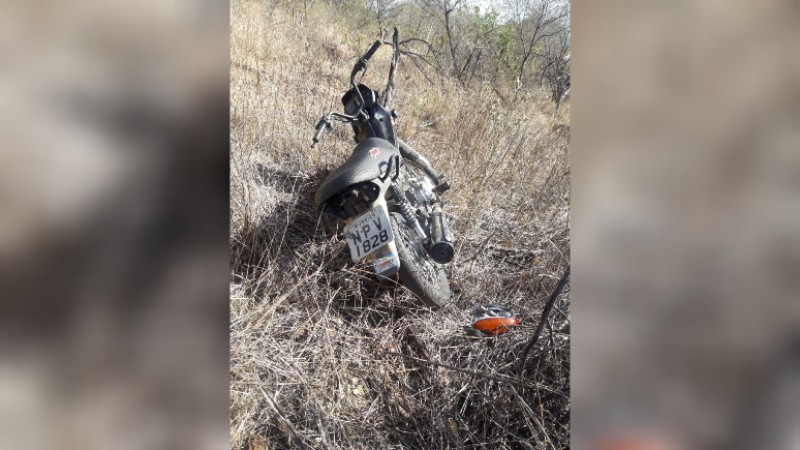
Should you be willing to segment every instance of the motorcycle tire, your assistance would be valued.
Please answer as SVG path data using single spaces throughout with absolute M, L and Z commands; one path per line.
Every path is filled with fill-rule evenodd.
M 407 225 L 399 213 L 390 213 L 393 229 L 395 233 L 395 241 L 400 261 L 399 276 L 401 284 L 414 294 L 427 306 L 435 309 L 443 306 L 450 300 L 450 288 L 445 269 L 432 260 L 417 234 L 411 227 Z

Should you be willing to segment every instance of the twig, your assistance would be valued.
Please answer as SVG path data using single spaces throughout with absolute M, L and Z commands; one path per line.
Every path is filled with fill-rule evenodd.
M 430 66 L 434 68 L 438 68 L 434 64 L 429 61 L 426 57 L 420 54 L 407 49 L 400 49 L 400 53 L 405 56 L 411 57 L 412 56 L 420 59 L 424 62 Z
M 462 368 L 416 357 L 396 352 L 384 351 L 381 353 L 404 357 L 415 361 L 456 371 L 476 376 L 523 387 L 534 389 L 538 388 L 553 394 L 559 395 L 566 397 L 564 393 L 548 387 L 533 383 L 528 383 L 504 376 L 492 374 L 487 372 Z
M 425 40 L 417 38 L 409 38 L 399 43 L 399 44 L 408 46 L 407 45 L 408 43 L 413 42 L 421 42 L 424 44 L 433 52 L 435 51 L 433 46 Z
M 417 58 L 421 58 L 424 60 L 421 56 L 417 56 L 407 55 L 412 62 L 418 70 L 428 82 L 431 85 L 435 84 L 434 83 L 427 74 L 426 74 L 417 60 Z
M 393 41 L 383 41 L 383 44 L 388 45 L 392 45 L 395 49 L 392 64 L 396 65 L 395 59 L 399 60 L 399 55 L 407 56 L 431 85 L 433 82 L 424 71 L 419 63 L 416 59 L 418 58 L 430 66 L 435 68 L 438 70 L 442 70 L 438 65 L 435 65 L 422 55 L 409 49 L 408 43 L 413 42 L 421 42 L 427 46 L 429 51 L 435 55 L 436 53 L 432 46 L 428 42 L 421 39 L 412 38 L 401 41 L 396 40 L 398 39 L 393 39 Z
M 396 70 L 400 55 L 398 40 L 398 31 L 396 27 L 394 29 L 392 42 L 393 54 L 386 88 L 383 94 L 382 106 L 387 109 L 391 101 L 394 88 L 394 81 Z
M 302 447 L 307 449 L 311 447 L 306 443 L 306 439 L 296 430 L 292 424 L 281 412 L 274 400 L 265 392 L 263 388 L 258 389 L 261 391 L 266 401 L 272 409 L 281 427 L 295 438 Z
M 517 396 L 523 412 L 527 413 L 530 418 L 533 422 L 540 430 L 544 438 L 545 443 L 550 445 L 548 446 L 554 450 L 556 449 L 544 426 L 545 420 L 543 416 L 537 416 L 530 406 L 518 392 L 512 387 L 513 392 Z M 539 396 L 539 403 L 540 411 L 543 404 L 541 396 Z
M 544 309 L 539 323 L 533 336 L 525 348 L 518 364 L 518 375 L 521 377 L 523 373 L 524 365 L 526 359 L 530 351 L 537 341 L 543 329 L 544 325 L 547 321 L 550 313 L 556 300 L 565 286 L 570 273 L 570 266 L 568 266 L 550 297 Z

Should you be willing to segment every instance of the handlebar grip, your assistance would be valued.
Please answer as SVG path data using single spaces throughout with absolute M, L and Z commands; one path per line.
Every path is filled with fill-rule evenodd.
M 331 126 L 329 120 L 324 116 L 318 123 L 316 127 L 316 131 L 312 139 L 313 142 L 312 147 L 317 143 L 318 143 L 323 133 L 327 128 Z
M 320 139 L 322 134 L 324 131 L 324 127 L 320 127 L 322 128 L 318 128 L 315 134 L 312 139 L 313 143 L 312 145 L 318 143 Z
M 367 51 L 362 58 L 363 58 L 365 62 L 369 60 L 374 54 L 377 50 L 382 44 L 381 40 L 376 40 Z
M 353 76 L 365 67 L 370 58 L 374 55 L 377 50 L 382 44 L 381 40 L 376 40 L 370 47 L 367 51 L 356 63 L 353 70 L 351 75 Z

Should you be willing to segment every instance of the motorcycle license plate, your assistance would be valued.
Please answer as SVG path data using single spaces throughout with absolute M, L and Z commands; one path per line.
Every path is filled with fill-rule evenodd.
M 383 205 L 378 205 L 355 219 L 344 229 L 353 261 L 357 261 L 374 252 L 380 248 L 392 242 L 394 238 L 388 213 Z

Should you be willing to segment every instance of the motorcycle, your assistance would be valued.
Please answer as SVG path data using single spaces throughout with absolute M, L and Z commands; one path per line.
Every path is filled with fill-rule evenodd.
M 450 298 L 450 288 L 444 266 L 452 261 L 454 254 L 454 242 L 443 207 L 442 194 L 451 187 L 444 179 L 444 174 L 437 174 L 425 157 L 397 137 L 394 121 L 398 117 L 394 109 L 390 112 L 378 101 L 378 93 L 364 84 L 356 84 L 356 75 L 367 67 L 367 63 L 382 44 L 378 39 L 355 64 L 350 76 L 350 88 L 341 98 L 345 113 L 330 112 L 322 117 L 316 127 L 312 147 L 318 142 L 325 131 L 332 128 L 333 120 L 349 123 L 352 127 L 356 144 L 350 157 L 326 178 L 315 194 L 316 207 L 346 222 L 344 233 L 353 261 L 370 260 L 377 278 L 399 277 L 400 282 L 428 306 L 434 308 L 442 307 Z

